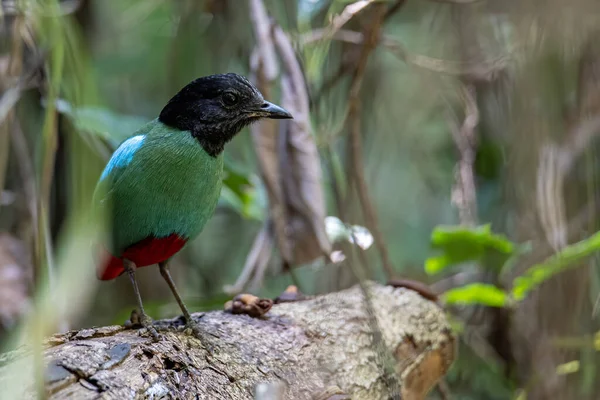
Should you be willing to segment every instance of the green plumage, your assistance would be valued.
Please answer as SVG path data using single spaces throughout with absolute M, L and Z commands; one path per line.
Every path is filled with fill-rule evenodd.
M 148 237 L 165 237 L 174 233 L 185 239 L 192 239 L 198 235 L 215 210 L 219 197 L 222 184 L 223 160 L 222 153 L 214 157 L 207 154 L 198 141 L 188 132 L 169 127 L 155 119 L 136 132 L 134 137 L 123 143 L 108 164 L 95 192 L 95 203 L 102 207 L 109 206 L 112 225 L 112 240 L 111 253 L 118 255 L 127 247 Z
M 126 272 L 132 284 L 138 305 L 139 321 L 157 341 L 159 336 L 144 308 L 135 276 L 136 268 L 156 264 L 179 305 L 188 326 L 197 338 L 201 336 L 170 274 L 168 262 L 187 242 L 198 235 L 215 210 L 221 192 L 224 146 L 245 126 L 262 118 L 289 119 L 293 116 L 284 109 L 265 100 L 260 92 L 245 78 L 237 74 L 229 73 L 206 76 L 192 81 L 171 98 L 158 117 L 137 131 L 134 136 L 122 143 L 112 156 L 101 176 L 94 195 L 95 210 L 108 219 L 111 225 L 110 240 L 103 245 L 110 254 L 103 250 L 102 261 L 97 266 L 97 277 L 102 280 L 111 280 Z

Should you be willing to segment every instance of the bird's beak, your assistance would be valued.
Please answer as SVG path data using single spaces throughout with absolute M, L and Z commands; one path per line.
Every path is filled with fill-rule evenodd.
M 281 107 L 267 101 L 264 101 L 260 108 L 260 115 L 265 118 L 274 119 L 293 119 L 293 116 L 286 110 Z

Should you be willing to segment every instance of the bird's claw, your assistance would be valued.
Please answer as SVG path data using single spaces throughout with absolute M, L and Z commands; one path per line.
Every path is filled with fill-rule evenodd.
M 213 352 L 213 347 L 210 342 L 207 338 L 207 333 L 199 328 L 198 324 L 192 321 L 187 321 L 183 332 L 188 335 L 192 336 L 199 340 L 208 352 L 212 354 Z
M 125 327 L 134 329 L 142 327 L 146 329 L 147 331 L 152 337 L 154 341 L 157 341 L 161 338 L 156 329 L 153 325 L 153 320 L 146 314 L 138 312 L 135 308 L 130 315 L 130 319 L 125 322 Z
M 153 321 L 148 317 L 146 316 L 147 318 L 142 319 L 142 325 L 150 334 L 155 342 L 159 341 L 161 337 L 156 329 L 153 325 Z

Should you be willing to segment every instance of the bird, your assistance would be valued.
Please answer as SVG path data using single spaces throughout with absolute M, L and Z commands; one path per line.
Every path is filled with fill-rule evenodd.
M 182 311 L 186 324 L 196 335 L 199 331 L 175 285 L 170 273 L 169 260 L 187 244 L 198 236 L 216 208 L 222 185 L 224 147 L 246 126 L 262 119 L 294 119 L 287 110 L 264 99 L 263 94 L 246 78 L 234 72 L 200 77 L 187 84 L 169 100 L 157 117 L 138 129 L 115 150 L 99 178 L 93 196 L 93 208 L 106 218 L 108 229 L 100 249 L 101 255 L 95 269 L 98 279 L 106 281 L 127 273 L 136 297 L 139 323 L 149 331 L 155 339 L 159 337 L 152 320 L 145 312 L 135 275 L 138 268 L 157 264 L 162 277 L 166 282 Z

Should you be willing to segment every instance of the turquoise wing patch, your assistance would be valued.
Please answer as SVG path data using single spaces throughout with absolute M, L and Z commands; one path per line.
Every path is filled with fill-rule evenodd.
M 125 167 L 131 162 L 135 154 L 143 144 L 146 138 L 145 134 L 132 137 L 122 143 L 112 156 L 105 168 L 100 178 L 101 181 L 107 178 L 111 173 L 117 169 Z

